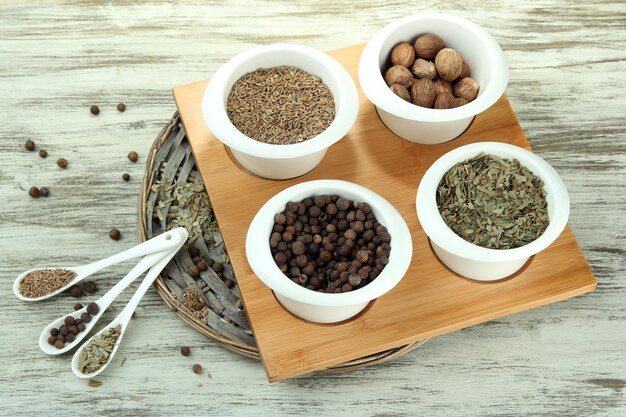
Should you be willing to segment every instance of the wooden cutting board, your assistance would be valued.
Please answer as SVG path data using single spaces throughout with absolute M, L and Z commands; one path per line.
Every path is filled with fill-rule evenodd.
M 520 272 L 504 280 L 488 283 L 468 280 L 450 271 L 436 258 L 418 221 L 415 206 L 416 191 L 423 173 L 440 156 L 454 148 L 477 141 L 500 141 L 531 149 L 506 97 L 478 116 L 462 136 L 448 143 L 431 146 L 414 144 L 395 136 L 380 121 L 374 107 L 362 93 L 358 84 L 357 68 L 363 44 L 329 52 L 349 71 L 359 88 L 360 104 L 359 117 L 348 135 L 329 149 L 321 164 L 311 172 L 299 178 L 285 181 L 266 180 L 248 173 L 232 161 L 228 151 L 207 129 L 202 119 L 201 103 L 207 80 L 173 88 L 174 97 L 228 249 L 246 309 L 269 381 L 273 382 L 351 360 L 592 291 L 596 288 L 596 281 L 569 227 L 551 246 L 533 258 Z M 252 272 L 245 255 L 245 240 L 248 227 L 257 210 L 276 193 L 294 184 L 314 179 L 343 179 L 368 187 L 388 200 L 403 216 L 411 230 L 413 242 L 413 259 L 407 274 L 397 287 L 371 304 L 365 313 L 350 321 L 335 325 L 314 324 L 299 319 L 286 311 L 275 299 L 272 292 Z

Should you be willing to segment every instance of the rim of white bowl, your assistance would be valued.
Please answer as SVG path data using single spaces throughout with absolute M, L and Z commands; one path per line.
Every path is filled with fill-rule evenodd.
M 570 203 L 568 192 L 561 178 L 551 165 L 535 154 L 518 146 L 497 142 L 479 142 L 460 147 L 445 154 L 435 161 L 422 177 L 416 196 L 417 213 L 421 226 L 429 238 L 443 249 L 455 255 L 471 260 L 487 262 L 501 262 L 521 259 L 538 253 L 547 247 L 559 237 L 566 225 L 569 217 Z M 437 187 L 444 174 L 457 163 L 477 156 L 481 153 L 491 154 L 508 159 L 517 159 L 520 163 L 543 181 L 546 198 L 552 201 L 553 205 L 547 203 L 550 220 L 549 225 L 540 237 L 524 246 L 511 249 L 491 249 L 472 244 L 459 236 L 447 226 L 438 209 L 436 199 Z
M 386 112 L 402 118 L 416 121 L 439 122 L 445 122 L 458 120 L 475 116 L 493 105 L 503 94 L 508 83 L 509 75 L 508 63 L 501 47 L 491 35 L 479 26 L 464 18 L 444 13 L 423 13 L 405 17 L 391 22 L 376 33 L 367 44 L 363 51 L 359 65 L 359 81 L 364 93 L 373 104 Z M 400 98 L 389 89 L 380 70 L 379 61 L 382 46 L 388 37 L 401 27 L 410 24 L 416 24 L 429 20 L 434 20 L 451 22 L 465 29 L 475 35 L 486 52 L 485 59 L 489 59 L 492 75 L 486 89 L 480 93 L 476 99 L 469 103 L 453 109 L 429 109 L 414 105 Z M 439 36 L 446 37 L 443 32 Z
M 290 299 L 304 303 L 329 307 L 351 305 L 370 301 L 383 295 L 397 285 L 407 272 L 412 258 L 412 238 L 406 222 L 393 205 L 376 193 L 360 185 L 345 181 L 328 179 L 304 182 L 290 187 L 276 194 L 263 205 L 254 218 L 249 228 L 246 240 L 246 254 L 251 268 L 263 283 L 276 292 Z M 269 240 L 275 214 L 283 210 L 288 201 L 300 201 L 307 197 L 322 194 L 336 194 L 359 201 L 368 202 L 380 224 L 385 225 L 391 237 L 391 251 L 388 264 L 376 279 L 362 288 L 346 293 L 333 294 L 321 293 L 307 289 L 293 282 L 279 270 L 271 254 Z
M 343 66 L 327 54 L 312 48 L 300 45 L 280 43 L 256 47 L 236 55 L 219 68 L 209 82 L 204 94 L 202 104 L 202 113 L 206 125 L 220 141 L 229 147 L 243 153 L 262 158 L 283 159 L 304 156 L 323 150 L 334 144 L 347 134 L 357 119 L 359 107 L 359 99 L 357 90 L 353 80 Z M 336 91 L 331 90 L 335 98 L 336 113 L 333 121 L 329 127 L 317 136 L 299 143 L 286 145 L 274 144 L 268 144 L 254 140 L 241 132 L 234 126 L 228 117 L 223 98 L 230 90 L 232 86 L 226 83 L 230 76 L 248 61 L 263 54 L 276 54 L 275 66 L 285 65 L 280 58 L 292 54 L 301 54 L 319 62 L 325 67 L 338 86 Z

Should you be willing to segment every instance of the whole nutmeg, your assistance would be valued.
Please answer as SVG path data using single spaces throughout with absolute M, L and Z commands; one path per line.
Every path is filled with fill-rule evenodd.
M 453 103 L 454 105 L 454 107 L 459 107 L 464 105 L 468 103 L 468 100 L 467 100 L 463 98 L 455 98 Z
M 401 85 L 397 84 L 393 84 L 390 88 L 392 92 L 393 92 L 398 96 L 404 100 L 410 102 L 411 98 L 408 89 Z
M 437 91 L 437 94 L 445 93 L 446 92 L 452 94 L 453 94 L 453 90 L 452 85 L 450 82 L 440 79 L 442 78 L 437 78 L 434 80 L 435 87 Z
M 436 90 L 433 81 L 428 79 L 417 79 L 413 84 L 411 90 L 412 103 L 419 106 L 429 108 L 433 108 L 434 103 L 436 98 Z
M 395 65 L 388 69 L 385 75 L 385 79 L 386 83 L 390 86 L 394 84 L 398 84 L 406 88 L 410 88 L 413 82 L 413 76 L 409 70 L 405 67 L 400 65 Z
M 459 79 L 465 78 L 470 76 L 470 72 L 469 67 L 467 63 L 463 62 L 461 74 L 459 75 Z
M 453 91 L 454 96 L 458 98 L 464 98 L 469 102 L 475 99 L 479 90 L 479 85 L 474 79 L 467 77 L 461 79 L 454 84 Z
M 417 38 L 414 44 L 414 48 L 416 53 L 419 58 L 430 59 L 434 58 L 438 53 L 441 50 L 445 48 L 445 43 L 439 36 L 432 34 L 426 34 Z
M 434 107 L 436 109 L 449 109 L 454 107 L 454 104 L 455 98 L 451 93 L 447 92 L 443 92 L 438 94 L 435 100 Z
M 458 78 L 461 73 L 463 61 L 458 52 L 450 48 L 444 48 L 439 52 L 435 58 L 435 65 L 439 77 L 446 81 L 453 81 Z
M 393 65 L 400 65 L 406 67 L 410 67 L 413 63 L 415 59 L 415 51 L 413 47 L 408 43 L 400 43 L 393 48 L 391 52 L 391 61 Z
M 421 58 L 416 60 L 411 68 L 411 71 L 414 76 L 419 79 L 429 79 L 431 80 L 435 78 L 437 74 L 435 66 L 431 61 L 427 61 Z

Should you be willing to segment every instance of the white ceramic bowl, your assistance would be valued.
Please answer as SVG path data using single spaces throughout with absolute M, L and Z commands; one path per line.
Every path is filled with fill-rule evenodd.
M 234 156 L 246 169 L 259 176 L 272 179 L 287 179 L 300 176 L 310 171 L 317 166 L 330 146 L 338 141 L 350 130 L 356 119 L 359 107 L 358 95 L 355 84 L 345 69 L 335 60 L 323 52 L 304 46 L 288 44 L 272 44 L 251 49 L 235 56 L 218 69 L 210 81 L 203 97 L 202 110 L 204 120 L 208 128 L 222 143 L 230 148 Z M 226 109 L 227 99 L 233 85 L 240 77 L 259 68 L 266 68 L 285 65 L 295 66 L 320 78 L 330 89 L 334 98 L 336 110 L 335 119 L 327 129 L 315 137 L 297 144 L 284 145 L 268 144 L 257 141 L 241 133 L 229 120 Z
M 369 189 L 350 182 L 335 180 L 318 180 L 298 184 L 281 191 L 265 203 L 254 218 L 249 228 L 246 243 L 246 252 L 249 264 L 261 281 L 273 290 L 276 297 L 285 308 L 301 318 L 314 322 L 325 323 L 339 322 L 354 316 L 366 307 L 368 303 L 391 290 L 404 276 L 410 264 L 412 253 L 412 241 L 408 227 L 400 214 L 390 203 Z M 367 202 L 379 223 L 385 226 L 391 236 L 391 250 L 388 263 L 378 277 L 366 286 L 347 293 L 333 294 L 321 293 L 307 289 L 293 282 L 279 270 L 272 256 L 269 244 L 269 239 L 274 223 L 275 214 L 281 212 L 289 201 L 300 201 L 305 198 L 324 194 L 336 194 L 356 201 Z
M 570 206 L 568 192 L 558 173 L 545 161 L 533 153 L 514 145 L 492 142 L 480 142 L 460 147 L 445 154 L 436 161 L 423 176 L 418 189 L 416 200 L 418 218 L 423 229 L 429 238 L 433 249 L 441 261 L 456 273 L 471 279 L 486 281 L 502 279 L 518 271 L 531 257 L 546 248 L 558 238 L 566 225 L 568 219 Z M 441 179 L 448 170 L 456 164 L 479 155 L 481 153 L 491 154 L 508 159 L 516 159 L 524 166 L 543 181 L 548 207 L 549 225 L 541 236 L 527 245 L 511 249 L 493 249 L 481 247 L 464 240 L 448 227 L 439 212 L 436 200 L 437 188 Z
M 448 14 L 436 13 L 424 13 L 403 18 L 390 23 L 374 35 L 363 51 L 359 66 L 359 81 L 364 93 L 375 106 L 382 121 L 395 134 L 409 141 L 422 144 L 435 144 L 445 142 L 455 138 L 464 132 L 474 117 L 494 104 L 502 95 L 508 82 L 508 65 L 502 50 L 496 41 L 484 30 L 469 20 Z M 386 84 L 381 72 L 386 68 L 391 49 L 400 42 L 413 42 L 418 36 L 427 33 L 432 33 L 441 37 L 448 47 L 456 49 L 470 68 L 471 75 L 478 83 L 480 87 L 477 99 L 463 106 L 452 109 L 429 109 L 417 106 L 405 101 L 394 94 Z

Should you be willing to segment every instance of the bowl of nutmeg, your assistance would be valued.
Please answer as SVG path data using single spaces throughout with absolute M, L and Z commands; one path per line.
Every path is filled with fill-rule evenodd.
M 374 35 L 363 50 L 359 65 L 359 81 L 364 93 L 375 106 L 381 121 L 395 134 L 409 141 L 422 144 L 438 144 L 454 139 L 465 131 L 475 116 L 495 104 L 502 95 L 508 82 L 508 65 L 501 47 L 485 30 L 469 20 L 444 13 L 424 13 L 406 17 L 390 23 Z
M 249 265 L 259 279 L 272 290 L 276 298 L 285 309 L 303 319 L 320 323 L 335 323 L 351 318 L 366 308 L 370 302 L 384 295 L 397 285 L 406 273 L 412 259 L 412 239 L 407 224 L 397 210 L 380 195 L 358 184 L 337 180 L 319 180 L 300 183 L 283 190 L 268 200 L 259 210 L 248 229 L 246 244 L 246 254 Z

